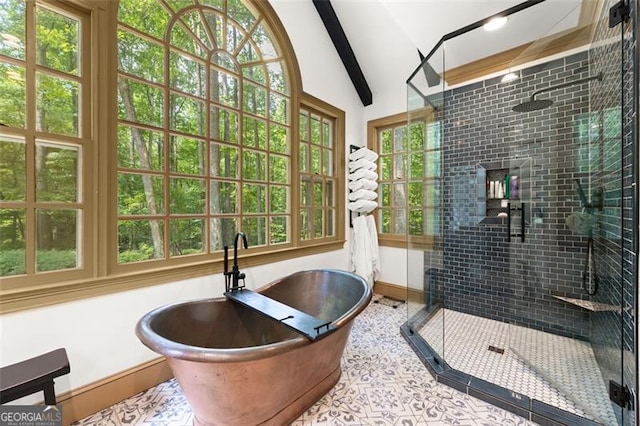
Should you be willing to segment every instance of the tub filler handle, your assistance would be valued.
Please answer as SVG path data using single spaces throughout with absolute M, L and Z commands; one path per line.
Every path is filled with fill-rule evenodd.
M 315 317 L 299 310 L 263 295 L 246 289 L 240 289 L 242 290 L 228 291 L 223 294 L 230 300 L 243 305 L 273 319 L 314 341 L 326 336 L 337 329 L 332 323 Z

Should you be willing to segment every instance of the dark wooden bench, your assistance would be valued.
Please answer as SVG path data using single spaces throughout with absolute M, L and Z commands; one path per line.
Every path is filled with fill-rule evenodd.
M 0 405 L 40 391 L 44 391 L 44 400 L 46 405 L 56 405 L 56 398 L 54 388 L 54 378 L 70 373 L 70 366 L 65 349 L 61 348 L 20 362 L 0 368 Z

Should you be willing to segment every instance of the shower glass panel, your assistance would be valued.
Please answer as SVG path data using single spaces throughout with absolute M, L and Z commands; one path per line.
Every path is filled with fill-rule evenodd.
M 610 384 L 636 390 L 635 317 L 635 248 L 633 184 L 634 109 L 633 72 L 633 18 L 610 27 L 611 1 L 528 1 L 497 15 L 507 17 L 505 26 L 492 32 L 484 28 L 487 19 L 446 35 L 406 82 L 410 143 L 423 148 L 421 169 L 414 154 L 409 161 L 410 180 L 418 169 L 420 185 L 408 186 L 408 320 L 402 332 L 438 380 L 474 395 L 497 397 L 517 413 L 528 412 L 531 419 L 588 419 L 604 425 L 635 424 L 633 412 L 609 399 Z
M 409 166 L 408 229 L 408 266 L 408 317 L 413 329 L 420 330 L 429 336 L 428 341 L 440 356 L 444 356 L 444 296 L 441 234 L 442 226 L 442 142 L 444 135 L 442 120 L 445 105 L 442 75 L 444 70 L 444 49 L 439 49 L 431 55 L 430 63 L 408 83 L 409 137 L 409 146 L 421 147 L 416 153 L 412 152 L 408 159 Z

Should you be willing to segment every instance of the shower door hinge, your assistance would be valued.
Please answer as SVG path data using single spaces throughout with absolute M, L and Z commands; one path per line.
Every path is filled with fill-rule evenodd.
M 609 28 L 612 28 L 624 21 L 625 22 L 629 19 L 630 15 L 630 10 L 626 0 L 622 0 L 609 9 Z
M 609 392 L 610 400 L 620 406 L 624 408 L 632 409 L 631 398 L 632 394 L 627 385 L 621 385 L 611 379 L 609 382 Z

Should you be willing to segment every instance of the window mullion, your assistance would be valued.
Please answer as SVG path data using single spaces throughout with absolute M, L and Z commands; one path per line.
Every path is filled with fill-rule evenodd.
M 213 251 L 211 244 L 211 236 L 213 231 L 212 226 L 212 197 L 211 190 L 213 178 L 211 173 L 212 169 L 211 159 L 212 153 L 212 148 L 211 109 L 212 105 L 211 98 L 211 60 L 212 56 L 211 51 L 205 64 L 205 99 L 204 104 L 206 109 L 204 115 L 206 121 L 205 126 L 205 153 L 206 157 L 204 162 L 205 190 L 205 219 L 204 230 L 205 234 L 204 239 L 204 253 L 209 254 Z M 207 30 L 211 38 L 212 36 L 208 28 Z M 212 43 L 215 43 L 215 39 L 212 37 Z
M 26 69 L 25 73 L 26 83 L 26 133 L 25 137 L 26 163 L 25 171 L 26 175 L 26 191 L 25 195 L 26 207 L 25 246 L 25 271 L 27 275 L 35 275 L 36 249 L 36 211 L 35 204 L 36 198 L 35 187 L 35 138 L 36 116 L 36 96 L 35 77 L 36 71 L 35 67 L 36 57 L 36 30 L 35 20 L 36 2 L 26 2 L 25 7 L 26 31 Z
M 165 45 L 163 86 L 164 108 L 163 114 L 164 138 L 163 150 L 164 154 L 163 181 L 163 189 L 164 193 L 163 200 L 163 249 L 164 259 L 167 260 L 171 258 L 171 243 L 170 226 L 171 222 L 170 201 L 170 185 L 171 181 L 170 177 L 171 153 L 170 113 L 171 109 L 170 66 L 170 32 L 168 31 L 164 41 Z
M 293 141 L 299 141 L 299 108 L 294 108 L 294 105 L 299 105 L 299 101 L 296 95 L 290 98 L 291 105 L 289 111 L 289 120 L 290 124 L 288 142 L 288 153 L 290 157 L 291 170 L 289 182 L 290 182 L 290 190 L 289 207 L 288 212 L 290 223 L 290 242 L 296 246 L 300 246 L 300 191 L 301 177 L 299 159 L 299 143 L 294 147 Z

